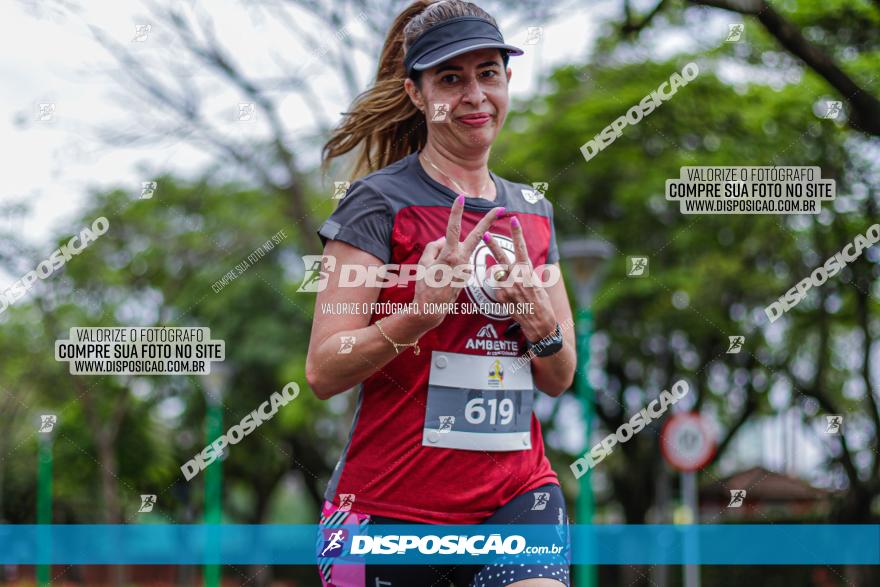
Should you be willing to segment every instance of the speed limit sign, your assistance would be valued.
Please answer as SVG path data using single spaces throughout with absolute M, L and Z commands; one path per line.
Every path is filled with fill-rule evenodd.
M 661 452 L 668 463 L 677 470 L 684 472 L 691 472 L 699 470 L 711 462 L 716 450 L 715 442 L 707 422 L 700 415 L 692 413 L 678 413 L 671 417 L 665 424 L 661 432 Z

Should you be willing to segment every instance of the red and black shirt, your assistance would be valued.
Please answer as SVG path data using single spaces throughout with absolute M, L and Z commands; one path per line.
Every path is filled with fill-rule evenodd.
M 354 495 L 354 511 L 426 523 L 463 524 L 480 523 L 516 496 L 542 485 L 559 482 L 545 455 L 539 422 L 531 410 L 533 389 L 523 387 L 523 371 L 511 375 L 508 361 L 524 353 L 524 338 L 519 328 L 507 336 L 504 331 L 513 321 L 508 313 L 490 312 L 448 314 L 442 324 L 420 337 L 420 356 L 407 349 L 361 383 L 351 433 L 325 494 L 326 499 L 338 504 L 340 494 Z M 370 253 L 385 263 L 417 264 L 426 244 L 445 235 L 451 206 L 458 194 L 428 176 L 414 153 L 393 164 L 353 182 L 339 205 L 318 231 L 324 245 L 328 239 L 339 240 Z M 464 237 L 489 210 L 500 205 L 520 220 L 533 266 L 558 262 L 552 205 L 530 186 L 514 183 L 492 174 L 497 194 L 495 201 L 467 198 L 461 224 Z M 414 282 L 404 287 L 381 288 L 377 302 L 408 303 L 414 299 Z M 505 250 L 512 251 L 510 223 L 507 217 L 495 221 L 489 229 Z M 477 304 L 490 301 L 478 283 L 461 289 L 457 302 Z M 489 250 L 481 240 L 473 258 L 485 260 Z M 519 414 L 525 418 L 518 428 L 502 426 Z M 437 433 L 433 428 L 444 419 L 452 434 Z M 487 437 L 485 431 L 496 431 L 488 445 L 472 439 Z M 458 416 L 452 424 L 442 414 L 457 410 Z M 373 314 L 371 324 L 384 315 Z M 507 367 L 507 384 L 501 364 Z

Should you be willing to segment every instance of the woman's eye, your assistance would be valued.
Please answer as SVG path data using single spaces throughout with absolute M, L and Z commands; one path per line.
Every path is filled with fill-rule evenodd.
M 498 75 L 498 74 L 499 73 L 494 70 L 486 70 L 482 72 L 483 77 L 494 77 Z
M 450 84 L 454 83 L 458 80 L 458 76 L 454 74 L 450 74 L 445 76 L 444 76 L 440 79 L 445 83 Z

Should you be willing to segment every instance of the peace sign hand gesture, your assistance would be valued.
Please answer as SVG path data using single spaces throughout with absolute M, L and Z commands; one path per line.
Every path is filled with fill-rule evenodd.
M 504 207 L 493 208 L 480 220 L 463 241 L 461 241 L 461 226 L 465 197 L 461 194 L 456 199 L 451 209 L 445 237 L 429 242 L 425 247 L 418 264 L 425 268 L 425 278 L 416 281 L 414 301 L 417 307 L 418 319 L 424 321 L 428 329 L 435 327 L 443 321 L 447 312 L 443 311 L 422 312 L 426 305 L 452 304 L 458 297 L 461 288 L 465 286 L 473 272 L 473 267 L 470 263 L 471 256 L 478 243 L 493 222 L 504 214 Z

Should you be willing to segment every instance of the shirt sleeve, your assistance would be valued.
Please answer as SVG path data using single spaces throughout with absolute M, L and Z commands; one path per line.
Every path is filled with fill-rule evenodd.
M 554 211 L 552 204 L 548 201 L 550 212 L 549 218 L 550 220 L 550 241 L 546 258 L 545 264 L 559 263 L 559 255 L 557 243 L 555 226 Z
M 392 216 L 389 204 L 381 193 L 359 180 L 351 185 L 336 209 L 317 231 L 323 245 L 329 240 L 339 240 L 373 255 L 386 264 L 390 262 L 391 249 Z

